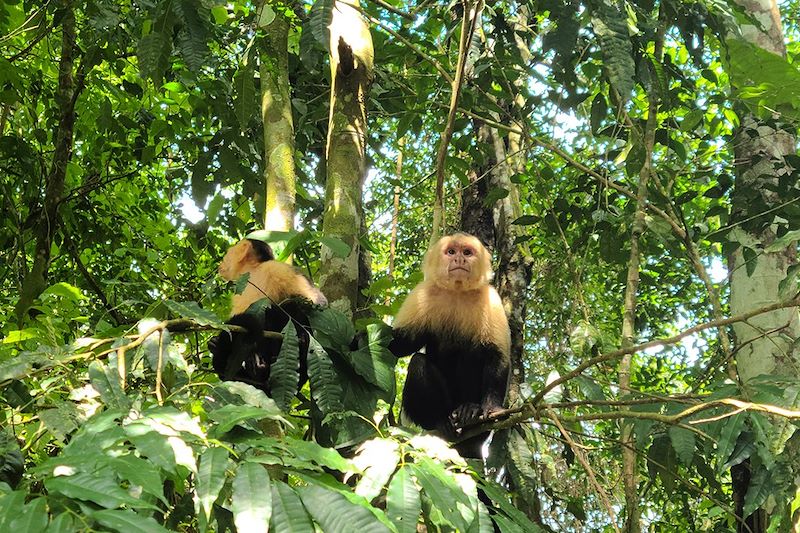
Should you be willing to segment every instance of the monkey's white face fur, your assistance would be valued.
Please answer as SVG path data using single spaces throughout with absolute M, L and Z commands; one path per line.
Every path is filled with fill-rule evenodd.
M 488 283 L 491 278 L 490 262 L 488 252 L 478 239 L 472 236 L 460 233 L 451 236 L 443 237 L 426 252 L 423 270 L 426 280 L 432 281 L 441 288 L 451 290 L 472 290 Z

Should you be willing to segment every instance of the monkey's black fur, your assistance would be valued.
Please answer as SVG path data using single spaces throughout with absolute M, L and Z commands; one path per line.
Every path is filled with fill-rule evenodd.
M 438 430 L 447 440 L 458 441 L 460 428 L 473 424 L 490 411 L 502 408 L 508 385 L 509 371 L 508 358 L 503 355 L 498 347 L 492 344 L 477 344 L 472 340 L 459 338 L 451 333 L 428 331 L 418 332 L 396 327 L 389 349 L 397 357 L 414 354 L 408 366 L 408 372 L 403 391 L 402 408 L 406 417 L 426 430 Z M 489 434 L 484 433 L 454 445 L 463 457 L 481 458 L 481 447 Z M 424 346 L 425 354 L 415 353 Z
M 270 395 L 269 382 L 271 365 L 277 360 L 283 340 L 264 337 L 263 331 L 271 331 L 280 333 L 289 321 L 293 320 L 299 343 L 299 375 L 298 388 L 302 386 L 308 378 L 307 371 L 307 356 L 309 344 L 309 321 L 308 314 L 314 306 L 309 300 L 300 297 L 285 300 L 278 305 L 267 305 L 260 311 L 246 312 L 231 317 L 228 324 L 244 327 L 247 332 L 222 332 L 209 341 L 208 346 L 212 354 L 212 366 L 220 379 L 239 381 L 253 385 Z

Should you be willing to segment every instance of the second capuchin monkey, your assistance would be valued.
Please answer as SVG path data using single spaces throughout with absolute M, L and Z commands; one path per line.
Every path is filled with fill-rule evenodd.
M 315 305 L 323 306 L 328 304 L 322 292 L 292 266 L 276 260 L 270 246 L 262 241 L 251 239 L 244 239 L 229 249 L 219 267 L 219 275 L 226 280 L 234 281 L 249 273 L 247 285 L 243 292 L 232 297 L 231 317 L 227 323 L 246 328 L 247 333 L 232 333 L 223 331 L 209 341 L 213 367 L 220 379 L 242 381 L 261 389 L 269 395 L 270 366 L 277 360 L 283 340 L 264 338 L 263 331 L 281 332 L 290 319 L 294 322 L 299 344 L 299 387 L 307 380 L 307 365 L 306 358 L 309 344 L 308 313 Z M 252 304 L 267 297 L 269 304 L 263 311 L 246 313 Z
M 413 354 L 403 391 L 402 405 L 403 415 L 426 430 L 438 430 L 448 440 L 458 440 L 458 430 L 502 408 L 507 391 L 510 365 L 510 330 L 500 297 L 489 283 L 492 275 L 489 253 L 476 237 L 463 233 L 457 233 L 440 239 L 426 252 L 423 263 L 424 280 L 413 289 L 399 310 L 394 322 L 394 338 L 389 347 L 397 357 Z M 463 457 L 481 457 L 481 447 L 489 434 L 485 433 L 457 444 L 456 448 Z M 425 353 L 414 353 L 424 347 Z

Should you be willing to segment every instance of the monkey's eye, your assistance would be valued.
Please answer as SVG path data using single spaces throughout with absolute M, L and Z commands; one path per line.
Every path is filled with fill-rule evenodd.
M 470 249 L 468 248 L 464 250 L 463 253 L 464 256 L 471 256 L 473 253 L 474 252 Z
M 446 253 L 449 255 L 455 255 L 456 252 L 454 248 L 449 248 Z

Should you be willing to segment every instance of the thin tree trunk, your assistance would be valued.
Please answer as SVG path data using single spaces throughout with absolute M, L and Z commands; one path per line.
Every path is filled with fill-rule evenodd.
M 15 309 L 17 320 L 21 324 L 25 314 L 36 299 L 46 287 L 51 258 L 51 246 L 57 230 L 58 210 L 64 191 L 67 166 L 71 158 L 73 147 L 73 133 L 75 118 L 75 103 L 83 83 L 76 83 L 74 75 L 74 67 L 76 48 L 75 17 L 73 4 L 67 1 L 64 5 L 63 17 L 61 21 L 62 35 L 61 57 L 59 63 L 59 79 L 56 100 L 60 107 L 59 123 L 55 134 L 53 159 L 46 180 L 45 196 L 39 222 L 35 228 L 36 240 L 33 266 L 23 280 L 20 298 Z
M 327 246 L 323 245 L 320 285 L 332 306 L 351 315 L 357 310 L 359 297 L 359 265 L 361 254 L 358 237 L 363 224 L 362 189 L 366 171 L 365 147 L 367 132 L 366 102 L 368 90 L 373 78 L 373 47 L 368 25 L 357 10 L 344 2 L 336 1 L 332 10 L 330 58 L 332 84 L 327 149 L 326 203 L 322 228 L 325 236 L 338 238 L 350 247 L 347 257 L 339 257 Z
M 295 209 L 295 189 L 296 179 L 294 155 L 295 148 L 291 98 L 288 71 L 288 43 L 289 23 L 283 15 L 277 13 L 275 19 L 266 29 L 260 64 L 261 94 L 261 109 L 264 137 L 264 157 L 265 199 L 264 228 L 268 230 L 289 230 L 293 228 Z
M 789 175 L 792 171 L 784 157 L 796 153 L 796 140 L 791 127 L 783 129 L 774 121 L 764 122 L 741 105 L 737 108 L 741 124 L 734 138 L 734 150 L 736 165 L 736 178 L 732 200 L 731 223 L 742 222 L 728 237 L 740 246 L 728 256 L 731 289 L 730 310 L 733 314 L 782 299 L 779 286 L 790 267 L 797 264 L 796 242 L 789 243 L 783 249 L 767 252 L 763 250 L 775 241 L 777 228 L 770 217 L 752 217 L 781 203 L 780 195 L 772 190 L 779 182 L 780 177 Z M 800 326 L 796 309 L 785 309 L 758 316 L 744 323 L 735 324 L 733 328 L 736 345 L 736 360 L 740 383 L 746 396 L 750 394 L 749 380 L 767 373 L 798 378 L 800 365 L 792 340 L 800 337 Z M 742 26 L 742 36 L 755 46 L 784 57 L 786 53 L 777 3 L 773 0 L 750 1 L 738 0 L 741 6 L 761 26 L 748 25 Z M 765 509 L 759 509 L 748 517 L 742 516 L 744 503 L 752 475 L 751 462 L 747 460 L 731 468 L 734 501 L 737 513 L 746 523 L 738 525 L 740 531 L 765 532 L 769 521 Z M 786 479 L 795 479 L 800 471 L 797 458 L 800 451 L 797 437 L 786 443 L 794 428 L 787 420 L 773 420 L 770 448 L 785 449 L 778 457 L 781 466 L 775 466 L 772 470 L 786 469 L 795 474 Z

